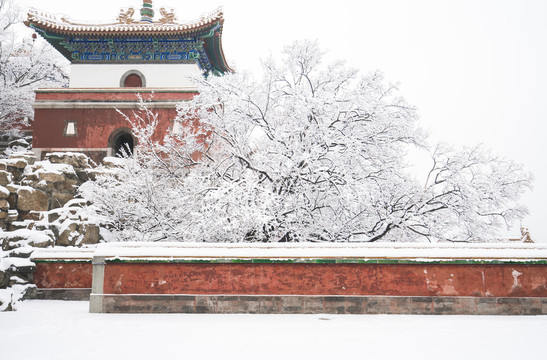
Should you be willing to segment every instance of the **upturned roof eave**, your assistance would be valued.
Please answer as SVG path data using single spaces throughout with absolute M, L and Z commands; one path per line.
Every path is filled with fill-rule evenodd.
M 113 36 L 125 37 L 130 36 L 161 36 L 168 35 L 191 36 L 196 36 L 213 28 L 221 22 L 219 21 L 199 27 L 187 29 L 140 29 L 136 27 L 119 29 L 80 29 L 51 27 L 37 22 L 25 21 L 25 24 L 29 27 L 40 29 L 53 34 L 57 34 L 65 36 L 77 35 L 78 36 L 87 35 L 108 37 Z
M 57 34 L 68 35 L 99 35 L 104 36 L 109 35 L 118 36 L 151 35 L 172 35 L 170 34 L 184 35 L 198 33 L 214 27 L 218 24 L 222 27 L 224 22 L 223 14 L 220 8 L 214 12 L 200 20 L 188 23 L 167 23 L 155 22 L 151 23 L 135 22 L 127 24 L 121 23 L 99 24 L 91 24 L 75 23 L 68 20 L 64 17 L 41 12 L 32 8 L 29 12 L 27 19 L 24 23 L 29 27 L 33 27 Z

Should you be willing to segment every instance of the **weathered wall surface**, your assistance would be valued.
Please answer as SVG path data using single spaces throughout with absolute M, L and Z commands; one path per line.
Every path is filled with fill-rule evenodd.
M 436 296 L 513 297 L 547 297 L 547 265 L 522 265 L 500 264 L 485 265 L 415 264 L 261 264 L 137 263 L 109 263 L 105 266 L 104 283 L 104 294 L 185 294 L 266 295 L 341 295 Z
M 90 312 L 267 313 L 343 313 L 480 314 L 547 314 L 547 247 L 536 244 L 505 244 L 458 246 L 411 244 L 334 244 L 223 244 L 189 243 L 100 243 L 96 248 L 44 249 L 34 255 L 37 266 L 35 281 L 42 298 L 69 298 L 90 299 Z
M 108 148 L 108 141 L 111 134 L 116 130 L 120 128 L 129 128 L 132 126 L 114 109 L 91 109 L 36 109 L 35 114 L 36 120 L 33 126 L 34 132 L 33 147 L 43 149 L 43 153 L 48 149 L 68 148 L 73 149 L 82 148 L 80 149 Z M 163 137 L 176 115 L 176 109 L 163 109 L 159 112 L 158 133 Z M 77 120 L 77 126 L 78 136 L 72 137 L 63 136 L 64 129 L 66 120 Z M 132 116 L 132 110 L 124 110 L 127 116 Z
M 89 156 L 94 162 L 99 163 L 106 156 L 112 155 L 112 145 L 109 141 L 120 131 L 131 133 L 131 125 L 119 111 L 134 121 L 136 112 L 146 119 L 144 112 L 139 111 L 140 103 L 138 96 L 140 95 L 148 108 L 158 115 L 158 122 L 155 140 L 161 140 L 177 115 L 176 108 L 177 103 L 192 99 L 197 93 L 195 89 L 149 88 L 143 88 L 136 92 L 134 88 L 130 89 L 118 88 L 104 88 L 102 89 L 42 89 L 36 91 L 35 114 L 33 125 L 33 150 L 40 159 L 48 152 L 65 151 L 82 152 Z M 65 127 L 68 122 L 74 122 L 76 134 L 65 134 Z
M 34 284 L 40 289 L 81 289 L 86 288 L 90 289 L 92 284 L 92 265 L 90 261 L 86 262 L 40 262 L 36 261 L 36 270 L 34 274 Z

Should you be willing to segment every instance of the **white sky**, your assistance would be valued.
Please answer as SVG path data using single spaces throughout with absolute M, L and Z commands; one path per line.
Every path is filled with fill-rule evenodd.
M 344 60 L 364 73 L 380 69 L 390 81 L 400 82 L 403 96 L 420 111 L 422 126 L 430 131 L 432 141 L 444 141 L 460 146 L 481 142 L 497 153 L 523 163 L 536 177 L 534 191 L 523 198 L 531 213 L 522 224 L 528 227 L 535 242 L 547 242 L 547 228 L 543 221 L 547 214 L 544 204 L 547 200 L 547 164 L 545 146 L 547 107 L 547 1 L 543 0 L 394 0 L 338 1 L 278 0 L 273 2 L 241 0 L 156 1 L 153 6 L 174 8 L 179 20 L 190 21 L 220 6 L 224 7 L 223 49 L 230 65 L 237 69 L 258 69 L 260 58 L 278 54 L 283 46 L 293 41 L 307 38 L 319 40 L 321 46 L 329 51 L 330 57 Z M 115 20 L 120 8 L 132 6 L 140 8 L 141 0 L 96 0 L 89 2 L 66 0 L 15 0 L 22 6 L 30 6 L 53 13 L 63 13 L 75 20 L 110 22 Z

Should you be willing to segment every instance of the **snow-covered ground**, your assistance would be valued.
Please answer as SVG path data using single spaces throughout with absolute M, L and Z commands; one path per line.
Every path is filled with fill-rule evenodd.
M 0 313 L 0 358 L 4 360 L 52 359 L 214 359 L 337 359 L 341 358 L 404 359 L 537 359 L 545 356 L 545 340 L 547 336 L 547 316 L 428 316 L 394 315 L 230 315 L 166 314 L 90 314 L 88 310 L 89 302 L 73 302 L 32 300 L 21 303 L 17 312 Z

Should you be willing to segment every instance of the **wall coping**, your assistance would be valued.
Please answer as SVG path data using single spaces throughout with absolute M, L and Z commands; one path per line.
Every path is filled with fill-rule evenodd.
M 440 244 L 416 243 L 266 243 L 192 243 L 186 242 L 156 243 L 126 242 L 124 243 L 105 243 L 84 248 L 70 247 L 58 247 L 35 250 L 31 257 L 33 261 L 42 262 L 92 261 L 93 258 L 103 258 L 105 262 L 163 262 L 186 263 L 346 263 L 369 264 L 401 264 L 424 263 L 457 264 L 547 264 L 547 244 L 501 243 L 462 244 L 444 243 Z
M 199 88 L 192 86 L 187 87 L 153 87 L 131 88 L 108 87 L 96 88 L 40 88 L 35 90 L 35 93 L 39 94 L 44 93 L 156 93 L 160 92 L 161 93 L 165 92 L 170 93 L 184 93 L 188 92 L 193 93 L 197 93 Z
M 45 248 L 36 248 L 31 255 L 31 260 L 38 263 L 43 262 L 91 262 L 97 246 L 81 247 L 65 247 L 57 246 L 59 247 Z
M 199 262 L 222 263 L 273 263 L 277 262 L 290 263 L 396 263 L 442 263 L 465 264 L 488 263 L 497 264 L 504 263 L 547 264 L 547 244 L 516 244 L 506 243 L 484 244 L 463 244 L 377 243 L 271 243 L 250 244 L 245 243 L 112 243 L 98 244 L 93 256 L 105 258 L 105 262 Z

